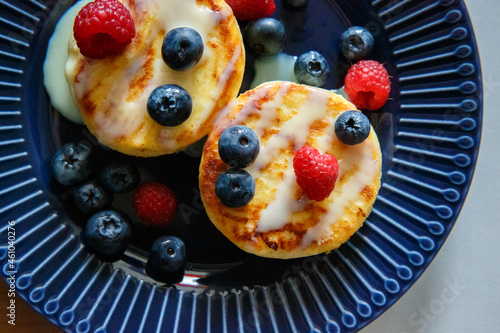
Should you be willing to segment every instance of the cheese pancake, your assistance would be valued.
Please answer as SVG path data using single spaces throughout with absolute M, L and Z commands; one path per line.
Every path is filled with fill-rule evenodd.
M 120 55 L 108 57 L 104 59 L 90 59 L 82 56 L 72 36 L 69 43 L 69 58 L 66 64 L 66 77 L 75 101 L 84 122 L 92 134 L 104 145 L 123 153 L 136 156 L 156 156 L 180 151 L 207 135 L 212 129 L 214 120 L 221 109 L 238 94 L 244 73 L 245 55 L 240 29 L 229 6 L 222 0 L 120 0 L 130 11 L 136 27 L 136 36 Z M 190 117 L 183 123 L 175 127 L 162 126 L 152 120 L 147 113 L 147 100 L 151 91 L 163 84 L 177 84 L 189 92 L 193 101 L 193 108 Z M 170 30 L 179 27 L 190 27 L 197 31 L 203 39 L 204 47 L 202 58 L 195 66 L 184 71 L 171 70 L 162 60 L 161 49 L 164 37 Z
M 354 146 L 345 145 L 337 139 L 334 129 L 335 120 L 343 111 L 356 110 L 355 106 L 340 96 L 330 91 L 288 82 L 269 82 L 241 95 L 226 107 L 224 118 L 220 120 L 204 146 L 199 177 L 201 197 L 208 215 L 212 222 L 226 237 L 243 250 L 259 256 L 275 258 L 296 258 L 332 251 L 349 239 L 361 226 L 370 212 L 380 187 L 381 167 L 381 152 L 377 136 L 372 127 L 366 141 Z M 215 183 L 221 172 L 229 168 L 220 158 L 218 152 L 218 138 L 227 127 L 240 124 L 253 128 L 260 141 L 260 151 L 254 163 L 244 169 L 255 179 L 255 196 L 245 207 L 230 208 L 222 204 L 215 193 Z M 305 145 L 315 147 L 321 153 L 328 153 L 335 156 L 339 163 L 339 175 L 334 189 L 328 198 L 320 202 L 309 200 L 302 189 L 297 184 L 292 162 L 295 152 Z

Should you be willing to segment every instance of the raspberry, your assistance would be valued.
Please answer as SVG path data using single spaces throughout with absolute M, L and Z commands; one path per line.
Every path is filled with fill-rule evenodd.
M 293 165 L 296 176 L 297 183 L 305 192 L 309 199 L 317 201 L 321 201 L 327 198 L 334 188 L 336 180 L 338 176 L 338 170 L 339 166 L 336 158 L 329 154 L 320 154 L 318 150 L 309 146 L 304 146 L 296 151 L 293 161 Z
M 130 12 L 122 3 L 117 0 L 96 0 L 85 5 L 80 11 L 75 19 L 73 30 L 76 41 L 82 55 L 92 58 L 98 59 L 102 59 L 110 55 L 116 55 L 122 52 L 125 47 L 131 43 L 132 39 L 135 35 L 135 26 Z
M 154 181 L 142 183 L 134 193 L 132 200 L 133 207 L 137 215 L 143 222 L 151 224 L 155 226 L 162 226 L 169 222 L 174 217 L 177 206 L 177 199 L 175 193 L 167 186 L 161 183 Z
M 234 16 L 239 20 L 248 21 L 269 16 L 274 13 L 276 7 L 274 0 L 226 0 L 226 2 L 232 9 Z
M 352 66 L 347 73 L 345 80 L 345 91 L 351 102 L 359 109 L 372 110 L 376 110 L 382 107 L 386 102 L 389 96 L 391 85 L 388 74 L 383 65 L 373 60 L 361 60 Z

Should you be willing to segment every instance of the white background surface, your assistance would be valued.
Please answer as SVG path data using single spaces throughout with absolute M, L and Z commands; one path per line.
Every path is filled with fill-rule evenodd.
M 500 332 L 500 163 L 500 0 L 466 0 L 478 43 L 482 65 L 485 103 L 483 131 L 478 162 L 471 188 L 463 209 L 452 232 L 440 252 L 430 266 L 412 288 L 391 308 L 361 332 L 366 333 L 493 333 Z

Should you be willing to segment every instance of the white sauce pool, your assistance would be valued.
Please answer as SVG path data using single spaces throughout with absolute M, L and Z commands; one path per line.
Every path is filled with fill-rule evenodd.
M 76 107 L 65 77 L 65 67 L 68 56 L 68 42 L 73 32 L 73 26 L 75 18 L 81 8 L 93 0 L 81 0 L 71 7 L 59 20 L 56 26 L 53 34 L 49 41 L 45 60 L 43 68 L 44 80 L 44 85 L 49 96 L 52 105 L 66 118 L 71 121 L 79 124 L 83 124 L 82 119 Z

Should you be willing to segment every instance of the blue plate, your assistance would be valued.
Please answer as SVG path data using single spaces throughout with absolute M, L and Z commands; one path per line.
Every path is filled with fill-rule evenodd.
M 42 82 L 42 67 L 47 43 L 56 21 L 73 1 L 39 0 L 0 0 L 0 254 L 2 275 L 6 278 L 15 270 L 17 293 L 48 319 L 68 332 L 198 332 L 202 331 L 227 332 L 351 332 L 361 329 L 390 307 L 416 280 L 430 263 L 451 231 L 466 197 L 477 159 L 482 121 L 482 87 L 479 58 L 473 31 L 463 1 L 443 0 L 410 1 L 406 0 L 313 0 L 304 10 L 291 10 L 278 1 L 275 16 L 283 20 L 288 36 L 285 52 L 294 56 L 313 49 L 326 56 L 335 71 L 326 87 L 338 89 L 349 65 L 343 59 L 338 48 L 340 33 L 350 25 L 362 25 L 373 31 L 376 46 L 372 58 L 384 63 L 392 78 L 391 98 L 383 109 L 368 115 L 379 136 L 383 153 L 382 187 L 372 212 L 365 224 L 345 245 L 331 254 L 286 261 L 259 258 L 242 252 L 225 239 L 208 221 L 197 192 L 197 166 L 196 147 L 184 153 L 152 159 L 132 159 L 100 147 L 83 127 L 68 122 L 51 109 Z M 68 197 L 69 189 L 58 186 L 51 176 L 50 157 L 59 146 L 69 141 L 83 141 L 92 146 L 102 166 L 113 160 L 132 160 L 149 177 L 167 182 L 177 191 L 181 205 L 175 221 L 170 227 L 159 231 L 135 226 L 133 244 L 118 262 L 105 262 L 88 252 L 80 241 L 80 231 L 87 218 L 77 215 Z M 182 282 L 172 286 L 164 286 L 145 274 L 148 247 L 159 232 L 177 235 L 187 242 L 189 265 Z M 244 90 L 252 78 L 252 58 L 249 54 Z M 126 211 L 126 197 L 117 197 L 114 204 Z M 15 262 L 8 262 L 9 258 L 15 246 Z M 8 221 L 16 224 L 9 229 Z

